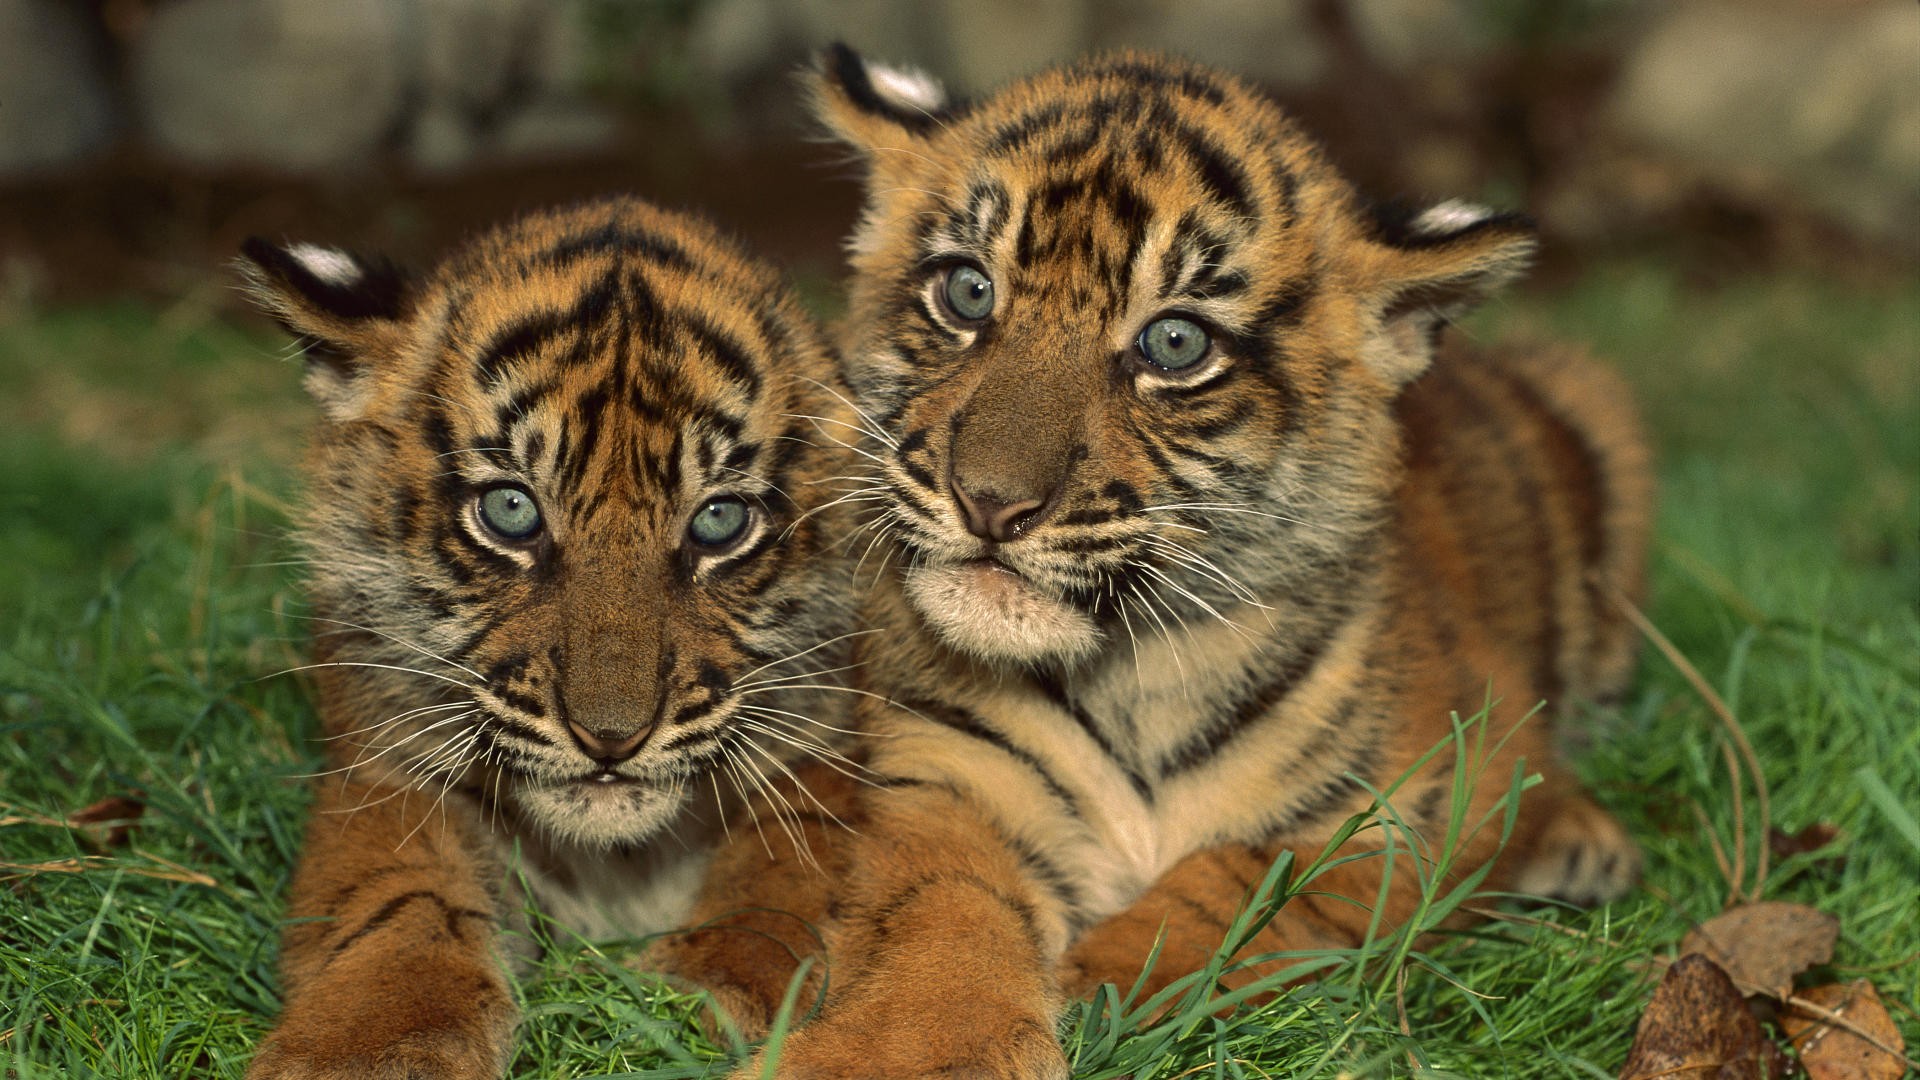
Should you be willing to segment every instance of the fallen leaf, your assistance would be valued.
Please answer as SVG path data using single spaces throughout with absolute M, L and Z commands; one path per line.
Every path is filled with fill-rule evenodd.
M 66 823 L 80 830 L 100 847 L 122 846 L 128 841 L 131 824 L 143 815 L 146 806 L 137 799 L 125 795 L 107 797 L 69 815 Z
M 1842 838 L 1839 829 L 1830 822 L 1815 822 L 1791 834 L 1777 827 L 1769 829 L 1768 844 L 1773 857 L 1783 860 L 1798 855 L 1815 853 L 1834 844 Z M 1844 868 L 1845 856 L 1837 853 L 1814 861 L 1811 866 L 1821 871 L 1832 873 Z
M 1762 901 L 1736 906 L 1692 929 L 1681 942 L 1681 955 L 1700 953 L 1722 968 L 1745 993 L 1762 993 L 1781 1000 L 1791 995 L 1793 977 L 1808 968 L 1829 961 L 1840 929 L 1836 918 L 1804 905 L 1773 901 Z
M 1806 990 L 1797 995 L 1797 1000 L 1827 1010 L 1829 1017 L 1797 1004 L 1782 1016 L 1782 1026 L 1796 1048 L 1810 1080 L 1897 1080 L 1905 1074 L 1905 1042 L 1870 982 L 1858 980 L 1850 984 L 1835 984 Z M 1836 1016 L 1853 1030 L 1833 1021 Z
M 1743 996 L 1725 972 L 1709 958 L 1694 952 L 1683 956 L 1668 968 L 1636 1028 L 1634 1041 L 1620 1080 L 1751 1080 L 1785 1076 L 1788 1061 L 1767 1037 Z

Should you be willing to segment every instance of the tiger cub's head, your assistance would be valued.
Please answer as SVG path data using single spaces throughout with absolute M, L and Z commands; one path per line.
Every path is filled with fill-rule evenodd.
M 1044 72 L 971 103 L 950 104 L 930 77 L 876 65 L 835 46 L 811 78 L 816 113 L 865 160 L 870 197 L 853 239 L 847 367 L 861 402 L 884 435 L 879 473 L 889 497 L 885 518 L 911 555 L 903 584 L 916 609 L 948 644 L 992 662 L 1070 664 L 1087 661 L 1130 628 L 1141 633 L 1258 598 L 1263 603 L 1349 564 L 1381 520 L 1398 470 L 1391 401 L 1430 361 L 1436 331 L 1447 319 L 1523 270 L 1536 244 L 1528 222 L 1454 202 L 1399 216 L 1370 209 L 1276 105 L 1235 78 L 1151 55 L 1118 54 Z
M 826 549 L 834 537 L 825 475 L 836 467 L 818 425 L 847 422 L 830 354 L 779 275 L 702 222 L 633 201 L 614 200 L 532 216 L 479 237 L 422 279 L 332 248 L 248 241 L 241 267 L 255 299 L 302 339 L 308 388 L 325 414 L 310 456 L 301 537 L 309 559 L 323 715 L 337 765 L 397 787 L 460 788 L 564 841 L 595 845 L 635 842 L 662 826 L 712 770 L 770 774 L 787 747 L 817 744 L 801 717 L 815 708 L 800 673 L 825 667 L 848 618 L 844 568 Z

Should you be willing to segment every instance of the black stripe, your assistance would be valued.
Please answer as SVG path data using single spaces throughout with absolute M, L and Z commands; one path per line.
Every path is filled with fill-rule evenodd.
M 564 462 L 560 479 L 562 489 L 578 489 L 590 465 L 600 439 L 602 414 L 606 411 L 611 395 L 610 388 L 604 383 L 596 383 L 577 397 L 569 419 L 579 433 L 579 438 L 572 447 L 569 459 Z
M 1128 763 L 1121 760 L 1115 748 L 1085 708 L 1069 696 L 1063 683 L 1050 674 L 1035 677 L 1034 682 L 1051 703 L 1068 714 L 1095 744 L 1103 755 L 1126 775 L 1130 785 L 1141 799 L 1150 805 L 1154 802 L 1154 791 L 1149 781 Z
M 1075 818 L 1082 818 L 1078 801 L 1035 754 L 1013 742 L 978 715 L 966 709 L 920 698 L 904 703 L 904 707 L 942 726 L 981 741 L 1003 752 L 1031 770 L 1049 793 Z
M 546 734 L 532 727 L 523 725 L 508 717 L 492 717 L 493 723 L 480 728 L 483 736 L 496 742 L 503 738 L 516 739 L 542 747 L 551 749 L 559 745 L 558 741 Z
M 1261 681 L 1224 704 L 1193 733 L 1164 757 L 1158 769 L 1158 776 L 1163 782 L 1196 769 L 1210 761 L 1247 728 L 1269 715 L 1303 681 L 1310 676 L 1332 640 L 1345 625 L 1344 616 L 1334 616 L 1321 625 L 1320 632 L 1296 648 Z
M 1202 491 L 1175 471 L 1175 464 L 1168 454 L 1155 440 L 1157 434 L 1151 437 L 1128 417 L 1125 422 L 1140 448 L 1155 468 L 1161 481 L 1185 499 L 1201 495 Z
M 1206 134 L 1194 128 L 1179 124 L 1170 133 L 1192 160 L 1201 180 L 1214 198 L 1238 215 L 1252 216 L 1255 209 L 1251 200 L 1246 177 L 1239 165 Z
M 585 288 L 571 307 L 563 311 L 543 311 L 520 317 L 513 327 L 496 335 L 480 352 L 474 363 L 477 377 L 484 388 L 496 385 L 505 375 L 508 367 L 517 361 L 533 355 L 554 338 L 572 329 L 583 337 L 576 340 L 575 351 L 581 353 L 587 331 L 607 315 L 619 293 L 621 275 L 617 267 L 601 274 Z
M 1095 76 L 1106 75 L 1149 87 L 1171 90 L 1185 96 L 1195 98 L 1216 106 L 1224 104 L 1225 95 L 1222 89 L 1199 72 L 1188 70 L 1169 70 L 1145 62 L 1129 60 L 1114 60 L 1094 63 L 1083 70 Z
M 415 890 L 398 895 L 389 900 L 352 933 L 333 946 L 328 960 L 335 958 L 364 937 L 380 929 L 395 918 L 402 910 L 418 900 L 430 901 L 441 909 L 449 934 L 458 937 L 458 920 L 466 918 L 476 918 L 491 921 L 492 917 L 489 913 L 451 905 L 436 892 L 429 890 Z
M 366 872 L 352 882 L 338 889 L 318 908 L 324 912 L 336 912 L 354 895 L 363 889 L 392 875 L 414 869 L 414 867 L 402 865 L 391 865 L 377 868 Z
M 695 270 L 694 261 L 685 249 L 676 242 L 660 234 L 635 230 L 623 222 L 611 221 L 595 228 L 571 235 L 535 257 L 535 264 L 558 267 L 586 256 L 600 254 L 634 254 L 651 263 L 686 272 Z
M 998 126 L 989 137 L 985 151 L 987 155 L 1004 154 L 1019 150 L 1046 132 L 1061 121 L 1065 113 L 1064 106 L 1057 103 L 1051 103 Z
M 1546 527 L 1545 498 L 1536 476 L 1527 468 L 1517 466 L 1509 471 L 1523 509 L 1522 520 L 1532 525 L 1530 550 L 1526 564 L 1538 575 L 1537 594 L 1545 598 L 1542 604 L 1543 618 L 1535 633 L 1534 692 L 1549 702 L 1557 702 L 1562 689 L 1558 663 L 1562 647 L 1563 631 L 1559 606 L 1552 601 L 1552 578 L 1555 567 L 1552 555 L 1552 539 Z M 1482 391 L 1460 378 L 1442 381 L 1436 380 L 1436 385 L 1453 387 L 1464 414 L 1462 428 L 1481 431 L 1501 446 L 1500 460 L 1517 463 L 1528 461 L 1526 451 L 1513 440 L 1507 422 L 1495 416 Z M 1471 505 L 1471 495 L 1463 492 L 1463 500 L 1455 505 Z
M 886 901 L 862 913 L 876 934 L 884 938 L 890 934 L 892 920 L 918 900 L 921 894 L 934 886 L 947 885 L 969 886 L 987 895 L 1014 915 L 1019 922 L 1037 959 L 1044 964 L 1049 959 L 1039 927 L 1036 912 L 1031 904 L 1020 898 L 1008 895 L 982 876 L 966 872 L 940 871 L 928 875 L 902 888 Z
M 701 317 L 689 316 L 684 320 L 688 332 L 718 366 L 726 378 L 745 387 L 749 400 L 757 400 L 761 391 L 762 381 L 746 346 L 730 334 Z
M 1052 896 L 1059 905 L 1076 914 L 1083 910 L 1085 900 L 1080 890 L 1068 873 L 1043 853 L 1021 837 L 1015 836 L 996 826 L 995 831 L 1001 841 L 1017 858 L 1029 878 Z

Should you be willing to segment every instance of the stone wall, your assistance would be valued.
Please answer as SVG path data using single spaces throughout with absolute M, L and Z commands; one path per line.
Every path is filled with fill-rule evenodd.
M 1874 245 L 1920 249 L 1920 8 L 1908 0 L 1560 0 L 1549 3 L 1442 0 L 659 0 L 0 0 L 0 180 L 72 168 L 126 145 L 192 169 L 248 168 L 315 176 L 381 166 L 444 173 L 501 161 L 610 150 L 637 133 L 622 117 L 665 104 L 698 121 L 676 137 L 792 138 L 801 130 L 791 73 L 819 44 L 841 39 L 874 56 L 925 67 L 963 94 L 1086 50 L 1135 46 L 1177 52 L 1244 73 L 1297 102 L 1335 147 L 1350 146 L 1368 179 L 1420 193 L 1507 193 L 1588 234 L 1703 193 L 1816 214 Z

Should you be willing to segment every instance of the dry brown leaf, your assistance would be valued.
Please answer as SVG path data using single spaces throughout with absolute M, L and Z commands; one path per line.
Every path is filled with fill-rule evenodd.
M 1700 953 L 1722 968 L 1745 993 L 1763 993 L 1782 1000 L 1791 995 L 1793 978 L 1807 968 L 1830 961 L 1840 926 L 1835 918 L 1809 906 L 1776 901 L 1763 901 L 1739 905 L 1697 926 L 1682 939 L 1681 954 Z
M 1831 822 L 1815 822 L 1791 834 L 1776 826 L 1769 830 L 1769 846 L 1776 857 L 1783 859 L 1793 856 L 1817 851 L 1832 844 L 1840 838 L 1840 830 Z
M 1786 1059 L 1766 1035 L 1742 995 L 1725 972 L 1706 956 L 1687 954 L 1668 968 L 1640 1021 L 1620 1080 L 1753 1080 L 1757 1077 L 1784 1077 L 1788 1067 Z
M 128 841 L 131 824 L 144 814 L 145 804 L 130 796 L 120 795 L 107 797 L 69 815 L 66 823 L 80 830 L 101 847 L 114 847 L 123 845 Z
M 1782 1016 L 1782 1026 L 1797 1049 L 1810 1080 L 1897 1080 L 1905 1074 L 1905 1042 L 1870 982 L 1860 979 L 1850 984 L 1835 984 L 1803 991 L 1797 997 L 1833 1015 L 1824 1017 L 1801 1007 L 1790 1008 Z M 1832 1021 L 1834 1016 L 1853 1026 L 1853 1031 Z
M 1775 858 L 1784 860 L 1797 855 L 1814 853 L 1833 845 L 1843 837 L 1840 830 L 1830 822 L 1815 822 L 1791 834 L 1777 827 L 1769 829 L 1768 846 Z M 1845 858 L 1843 854 L 1836 853 L 1816 860 L 1811 864 L 1815 870 L 1834 874 L 1845 867 Z

